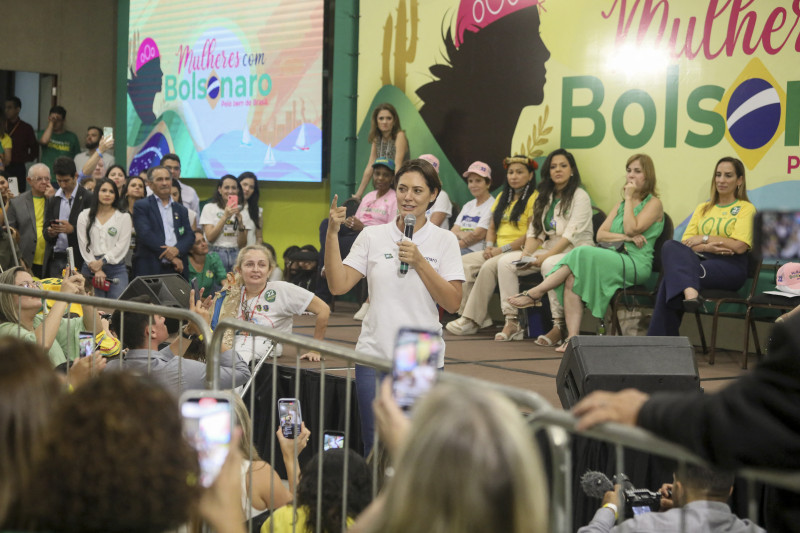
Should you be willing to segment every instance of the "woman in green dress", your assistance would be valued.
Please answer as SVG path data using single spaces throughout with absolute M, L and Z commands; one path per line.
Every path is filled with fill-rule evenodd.
M 622 190 L 623 199 L 615 205 L 598 231 L 596 236 L 598 243 L 620 243 L 624 251 L 585 246 L 573 249 L 557 264 L 541 284 L 518 296 L 508 299 L 511 305 L 521 308 L 538 305 L 541 298 L 550 290 L 555 290 L 564 307 L 568 339 L 578 334 L 585 304 L 596 318 L 602 318 L 614 293 L 624 286 L 631 286 L 647 279 L 651 274 L 654 245 L 663 228 L 663 206 L 657 197 L 655 169 L 651 158 L 644 154 L 635 154 L 628 159 L 626 166 L 626 182 Z M 560 352 L 566 351 L 567 342 L 555 349 Z

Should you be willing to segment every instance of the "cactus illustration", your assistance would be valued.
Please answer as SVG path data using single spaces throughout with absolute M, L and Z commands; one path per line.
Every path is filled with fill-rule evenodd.
M 547 127 L 547 121 L 549 117 L 549 106 L 545 106 L 544 114 L 539 116 L 536 124 L 533 126 L 531 135 L 527 137 L 527 148 L 525 143 L 521 143 L 520 153 L 525 154 L 532 159 L 543 155 L 543 150 L 537 147 L 545 144 L 550 141 L 545 135 L 552 133 L 552 126 Z
M 410 14 L 406 15 L 406 0 L 398 0 L 396 23 L 394 27 L 394 67 L 393 78 L 390 74 L 390 59 L 392 43 L 392 16 L 388 15 L 384 28 L 384 40 L 382 54 L 382 73 L 381 80 L 384 85 L 393 84 L 404 92 L 407 75 L 406 66 L 415 60 L 417 40 L 418 41 L 417 31 L 419 19 L 418 14 L 418 0 L 410 0 Z M 407 26 L 410 22 L 411 34 L 407 44 Z

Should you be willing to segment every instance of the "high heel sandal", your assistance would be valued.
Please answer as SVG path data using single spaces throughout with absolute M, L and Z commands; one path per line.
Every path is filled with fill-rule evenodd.
M 505 323 L 503 331 L 497 333 L 494 338 L 495 341 L 504 342 L 520 340 L 524 339 L 524 330 L 520 326 L 517 318 L 506 317 Z M 510 334 L 506 333 L 506 328 L 510 326 L 514 327 L 514 331 Z
M 535 341 L 534 341 L 536 345 L 540 346 L 549 347 L 556 347 L 562 344 L 563 338 L 562 329 L 558 323 L 554 323 L 553 328 L 549 332 L 545 334 L 539 335 Z M 553 332 L 557 339 L 552 338 L 551 335 Z
M 528 291 L 522 292 L 512 297 L 507 300 L 510 305 L 518 309 L 523 309 L 533 307 L 541 307 L 542 303 L 541 299 L 537 299 L 530 296 Z M 511 301 L 516 298 L 525 299 L 522 303 L 515 303 Z

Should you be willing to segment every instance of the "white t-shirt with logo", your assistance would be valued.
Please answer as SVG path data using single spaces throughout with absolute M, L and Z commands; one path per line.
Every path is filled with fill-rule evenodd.
M 492 219 L 492 207 L 495 199 L 491 196 L 479 206 L 475 198 L 465 204 L 453 225 L 457 226 L 466 231 L 472 231 L 478 228 L 483 228 L 488 230 Z M 485 246 L 485 241 L 481 240 L 466 248 L 471 251 L 482 251 Z
M 411 267 L 404 276 L 399 273 L 398 243 L 404 236 L 394 223 L 365 227 L 358 236 L 343 263 L 367 277 L 369 290 L 370 306 L 363 323 L 356 350 L 379 357 L 391 359 L 397 334 L 401 327 L 423 329 L 441 335 L 441 327 L 437 305 L 416 271 Z M 465 281 L 465 276 L 457 239 L 453 233 L 442 229 L 428 221 L 421 229 L 414 233 L 412 240 L 437 273 L 447 281 Z M 444 349 L 437 364 L 440 368 L 444 365 Z
M 245 300 L 243 289 L 236 318 L 256 324 L 267 326 L 285 333 L 292 333 L 293 317 L 304 313 L 315 295 L 309 291 L 291 283 L 280 281 L 269 281 L 264 290 L 258 295 Z M 253 359 L 254 353 L 258 360 L 265 355 L 270 345 L 269 339 L 262 337 L 255 337 L 255 343 L 252 336 L 245 332 L 235 336 L 235 349 L 242 359 L 247 362 Z M 279 356 L 282 352 L 282 346 L 278 344 L 273 355 Z
M 434 213 L 440 212 L 445 214 L 445 218 L 440 227 L 446 230 L 450 229 L 449 219 L 452 214 L 452 210 L 453 206 L 448 194 L 443 190 L 441 190 L 434 203 L 426 212 L 426 216 L 429 218 Z
M 221 232 L 216 241 L 212 242 L 209 241 L 209 246 L 216 246 L 223 247 L 238 248 L 237 232 L 234 228 L 235 217 L 231 217 L 225 224 Z M 206 224 L 215 225 L 224 214 L 224 209 L 221 209 L 216 203 L 210 202 L 204 206 L 200 217 L 199 224 L 203 228 Z M 241 213 L 244 227 L 251 232 L 254 232 L 255 226 L 246 209 L 243 209 Z

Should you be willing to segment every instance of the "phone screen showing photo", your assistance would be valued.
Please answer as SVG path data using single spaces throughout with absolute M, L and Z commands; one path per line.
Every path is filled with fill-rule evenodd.
M 425 394 L 433 385 L 436 379 L 438 358 L 443 348 L 443 342 L 441 336 L 431 332 L 419 330 L 401 329 L 398 334 L 394 352 L 393 367 L 393 392 L 398 405 L 404 410 L 408 411 L 412 407 L 416 400 Z
M 754 230 L 754 251 L 765 261 L 800 261 L 800 211 L 791 212 L 769 211 L 764 210 L 758 213 L 756 217 L 756 226 Z
M 184 400 L 181 404 L 181 412 L 183 417 L 185 434 L 190 444 L 197 450 L 201 472 L 201 485 L 208 488 L 218 476 L 228 454 L 231 438 L 233 416 L 230 402 L 226 398 L 203 397 L 193 397 Z
M 93 334 L 89 332 L 79 332 L 79 357 L 85 357 L 91 355 L 94 351 L 94 344 L 95 339 Z
M 283 398 L 278 401 L 280 424 L 284 437 L 291 439 L 295 438 L 301 432 L 302 416 L 299 401 L 293 398 Z
M 340 432 L 329 432 L 325 431 L 323 435 L 323 452 L 332 449 L 337 449 L 344 448 L 344 434 Z

